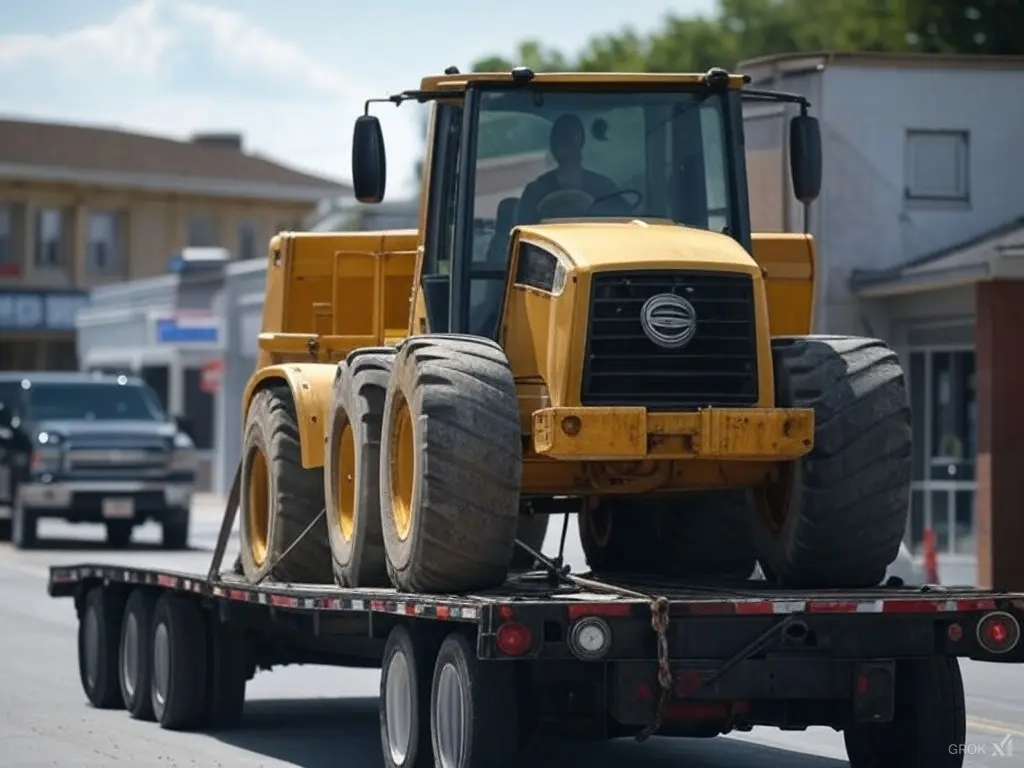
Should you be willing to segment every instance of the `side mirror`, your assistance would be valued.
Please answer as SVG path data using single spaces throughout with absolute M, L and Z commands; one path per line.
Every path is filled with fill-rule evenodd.
M 354 193 L 357 200 L 364 203 L 378 203 L 383 201 L 386 183 L 386 159 L 383 135 L 379 121 L 374 115 L 362 115 L 355 120 L 352 150 L 352 170 Z
M 822 177 L 822 150 L 819 121 L 815 118 L 804 114 L 793 118 L 790 123 L 789 145 L 792 182 L 795 196 L 800 202 L 806 205 L 815 200 L 820 193 Z

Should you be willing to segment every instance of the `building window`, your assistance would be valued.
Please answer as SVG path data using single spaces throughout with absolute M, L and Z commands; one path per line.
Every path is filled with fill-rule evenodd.
M 14 213 L 11 205 L 1 205 L 0 210 L 0 277 L 15 277 L 19 275 L 18 260 L 15 255 L 14 236 Z
M 122 219 L 119 214 L 111 212 L 94 212 L 89 215 L 88 230 L 87 255 L 87 266 L 90 271 L 100 273 L 117 273 L 121 271 L 123 263 L 121 250 L 122 238 Z
M 258 221 L 253 220 L 247 220 L 240 223 L 238 229 L 238 252 L 237 257 L 241 260 L 249 260 L 257 258 L 261 255 L 262 251 L 261 245 L 259 241 L 260 233 Z
M 188 222 L 187 247 L 214 247 L 218 245 L 216 218 L 211 214 L 197 214 L 190 217 Z
M 64 211 L 54 208 L 45 208 L 37 211 L 36 217 L 35 246 L 35 264 L 40 267 L 47 268 L 60 268 L 63 264 L 63 249 Z
M 917 201 L 944 201 L 965 202 L 969 200 L 969 137 L 966 131 L 934 131 L 912 130 L 907 132 L 906 147 L 906 199 Z
M 204 391 L 202 385 L 202 367 L 189 367 L 184 368 L 184 415 L 191 421 L 193 429 L 192 438 L 197 449 L 202 450 L 211 450 L 214 446 L 215 399 L 214 395 Z

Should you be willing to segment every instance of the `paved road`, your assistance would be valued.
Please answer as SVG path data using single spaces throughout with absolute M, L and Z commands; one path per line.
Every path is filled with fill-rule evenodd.
M 46 567 L 51 564 L 103 560 L 188 570 L 204 571 L 219 523 L 219 509 L 198 508 L 191 553 L 163 553 L 153 547 L 158 531 L 143 529 L 131 551 L 117 553 L 103 550 L 99 531 L 51 522 L 40 528 L 46 550 L 20 554 L 0 544 L 0 766 L 77 768 L 112 765 L 213 767 L 284 766 L 373 768 L 381 764 L 376 708 L 377 672 L 313 668 L 285 669 L 259 675 L 250 685 L 243 729 L 223 734 L 183 734 L 163 731 L 152 724 L 133 721 L 121 712 L 96 711 L 86 706 L 77 676 L 74 611 L 70 600 L 51 600 L 45 596 Z M 626 768 L 640 764 L 648 768 L 839 768 L 846 765 L 841 736 L 823 728 L 801 734 L 759 729 L 753 733 L 706 741 L 653 740 L 641 746 L 625 741 L 580 748 L 554 744 L 529 759 L 530 768 L 585 762 L 588 768 Z M 969 694 L 970 750 L 975 752 L 1009 736 L 1016 739 L 1016 757 L 971 755 L 965 764 L 972 767 L 1005 768 L 1024 764 L 1024 669 L 969 663 L 963 668 Z M 570 560 L 581 566 L 578 545 L 573 547 Z

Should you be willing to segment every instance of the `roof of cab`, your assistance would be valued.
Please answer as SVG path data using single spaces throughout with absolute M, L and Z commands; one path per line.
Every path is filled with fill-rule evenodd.
M 533 75 L 530 82 L 537 85 L 560 84 L 596 85 L 601 84 L 624 85 L 633 84 L 639 86 L 658 84 L 703 85 L 706 73 L 580 73 L 539 72 Z M 509 83 L 515 81 L 512 72 L 502 72 L 486 73 L 478 72 L 424 77 L 421 82 L 421 90 L 429 90 L 458 89 L 472 83 Z M 744 76 L 740 74 L 729 74 L 728 87 L 732 89 L 740 89 L 744 83 Z

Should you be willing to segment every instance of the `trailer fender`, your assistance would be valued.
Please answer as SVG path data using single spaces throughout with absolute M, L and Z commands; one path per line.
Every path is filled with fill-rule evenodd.
M 332 385 L 338 369 L 336 364 L 308 363 L 288 363 L 262 368 L 253 375 L 246 387 L 243 398 L 243 425 L 256 392 L 274 385 L 287 384 L 291 392 L 295 404 L 299 433 L 302 466 L 307 469 L 324 466 L 325 426 L 327 422 L 327 411 L 330 406 Z

